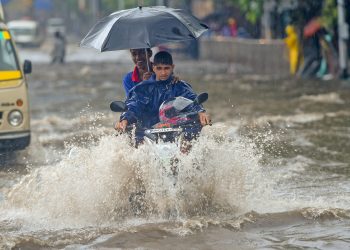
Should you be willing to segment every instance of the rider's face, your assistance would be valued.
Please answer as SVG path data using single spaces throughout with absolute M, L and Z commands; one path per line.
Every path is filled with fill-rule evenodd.
M 153 66 L 153 70 L 156 76 L 156 80 L 167 80 L 170 76 L 172 73 L 175 66 L 176 65 L 159 64 Z
M 146 53 L 145 49 L 131 49 L 130 51 L 132 58 L 132 59 L 134 63 L 138 68 L 142 70 L 146 70 L 147 68 L 147 59 L 149 62 L 149 58 L 152 56 L 150 52 L 148 51 L 147 50 L 147 55 L 146 57 Z

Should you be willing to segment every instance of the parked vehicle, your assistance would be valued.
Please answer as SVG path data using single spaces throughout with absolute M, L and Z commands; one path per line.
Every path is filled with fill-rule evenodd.
M 28 90 L 27 81 L 25 75 L 31 73 L 32 66 L 30 61 L 24 61 L 23 67 L 20 66 L 15 46 L 8 28 L 5 23 L 0 21 L 0 151 L 10 151 L 23 149 L 29 145 L 30 141 L 30 118 L 28 96 Z
M 14 40 L 18 45 L 27 46 L 33 46 L 37 47 L 40 46 L 44 39 L 43 35 L 40 30 L 39 23 L 35 21 L 29 20 L 14 20 L 7 23 L 8 28 L 9 28 Z

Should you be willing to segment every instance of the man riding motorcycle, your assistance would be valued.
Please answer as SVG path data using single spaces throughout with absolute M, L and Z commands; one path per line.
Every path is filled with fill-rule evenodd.
M 120 131 L 125 131 L 128 124 L 137 123 L 140 127 L 149 128 L 159 122 L 159 108 L 163 102 L 172 98 L 180 96 L 193 100 L 198 96 L 193 91 L 190 85 L 183 81 L 178 81 L 175 85 L 172 81 L 172 74 L 175 66 L 173 62 L 171 54 L 165 51 L 160 51 L 154 57 L 153 68 L 154 74 L 150 79 L 135 86 L 130 92 L 126 101 L 127 111 L 121 114 L 120 121 L 117 123 L 115 128 Z M 210 122 L 210 118 L 201 105 L 194 103 L 185 109 L 189 112 L 198 112 L 199 120 L 202 126 L 208 125 Z M 141 142 L 142 138 L 135 138 Z

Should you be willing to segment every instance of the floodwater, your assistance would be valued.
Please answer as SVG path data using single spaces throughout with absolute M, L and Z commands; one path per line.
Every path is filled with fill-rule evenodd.
M 0 154 L 0 249 L 249 249 L 350 249 L 350 89 L 346 84 L 334 81 L 322 82 L 302 82 L 295 80 L 280 80 L 250 75 L 243 76 L 224 74 L 227 66 L 206 62 L 182 62 L 177 64 L 176 74 L 189 81 L 197 92 L 209 92 L 209 99 L 205 106 L 214 121 L 213 126 L 204 128 L 202 135 L 188 155 L 178 155 L 179 176 L 175 187 L 166 171 L 170 163 L 161 160 L 157 148 L 144 146 L 137 149 L 130 147 L 125 136 L 115 136 L 112 127 L 117 118 L 109 109 L 109 102 L 124 97 L 120 77 L 131 68 L 127 53 L 117 55 L 125 59 L 117 62 L 86 64 L 72 60 L 65 67 L 35 63 L 33 74 L 29 76 L 32 120 L 32 143 L 28 149 L 12 154 Z M 142 209 L 135 213 L 128 200 L 141 186 L 145 191 Z

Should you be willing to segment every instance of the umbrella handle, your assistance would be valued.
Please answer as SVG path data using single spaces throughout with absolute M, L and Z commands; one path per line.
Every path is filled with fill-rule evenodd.
M 150 73 L 151 71 L 149 63 L 148 56 L 147 48 L 145 48 L 146 60 L 147 64 L 147 68 Z

